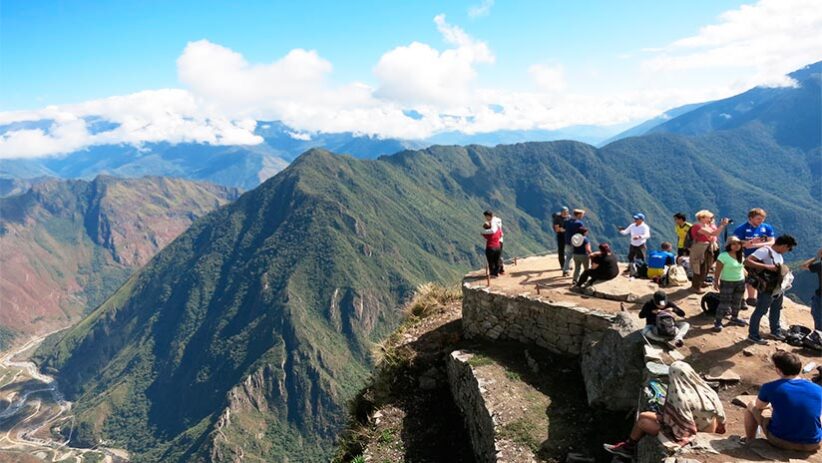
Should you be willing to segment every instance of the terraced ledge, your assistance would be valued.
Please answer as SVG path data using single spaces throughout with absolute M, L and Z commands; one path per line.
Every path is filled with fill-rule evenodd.
M 496 462 L 525 463 L 538 461 L 536 454 L 542 442 L 547 441 L 549 424 L 545 411 L 551 400 L 539 391 L 510 373 L 501 365 L 489 357 L 458 349 L 450 354 L 447 364 L 447 372 L 452 394 L 463 415 L 468 429 L 477 463 Z M 515 410 L 502 404 L 515 403 L 519 405 Z

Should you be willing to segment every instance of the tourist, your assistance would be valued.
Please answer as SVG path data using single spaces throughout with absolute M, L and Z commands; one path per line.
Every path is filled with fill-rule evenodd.
M 563 206 L 560 211 L 552 215 L 553 227 L 555 234 L 557 246 L 557 250 L 560 268 L 564 268 L 565 260 L 565 244 L 564 225 L 565 221 L 569 219 L 570 216 L 568 207 Z
M 499 274 L 505 274 L 504 267 L 503 250 L 504 242 L 504 232 L 501 218 L 494 215 L 492 211 L 486 210 L 484 213 L 485 220 L 490 223 L 492 232 L 494 232 L 498 229 L 500 231 L 499 248 Z
M 677 257 L 687 256 L 689 252 L 688 240 L 687 238 L 692 224 L 688 222 L 685 213 L 679 212 L 673 216 L 675 221 L 675 231 L 677 238 Z
M 577 234 L 580 228 L 584 227 L 583 219 L 586 211 L 579 209 L 573 209 L 573 217 L 571 217 L 565 221 L 563 226 L 565 247 L 564 254 L 565 255 L 564 264 L 562 268 L 562 277 L 568 277 L 573 253 L 573 246 L 571 242 L 573 235 Z
M 822 273 L 822 248 L 817 251 L 817 255 L 801 264 L 801 268 L 817 274 L 818 280 L 818 286 L 811 298 L 811 313 L 813 318 L 815 330 L 822 330 L 822 300 Z
M 664 282 L 667 271 L 670 267 L 676 265 L 676 257 L 672 252 L 672 244 L 668 242 L 663 242 L 660 246 L 660 250 L 652 251 L 648 254 L 647 268 L 647 277 L 659 283 Z
M 718 256 L 714 272 L 713 288 L 719 292 L 719 303 L 715 318 L 714 331 L 721 332 L 723 328 L 722 321 L 730 312 L 731 317 L 729 323 L 738 326 L 744 326 L 748 324 L 738 316 L 744 302 L 743 299 L 745 291 L 745 275 L 743 253 L 743 242 L 735 236 L 731 236 L 725 246 L 725 251 Z
M 621 235 L 630 235 L 630 243 L 628 255 L 628 261 L 632 262 L 635 260 L 645 260 L 646 241 L 650 238 L 650 228 L 645 222 L 645 214 L 638 213 L 633 216 L 634 222 L 627 227 L 619 227 L 618 229 Z
M 774 245 L 774 231 L 771 225 L 764 223 L 767 215 L 765 210 L 758 208 L 753 208 L 748 213 L 748 218 L 747 222 L 740 225 L 734 230 L 733 234 L 744 242 L 744 255 L 746 258 L 761 247 L 770 246 Z M 748 283 L 747 288 L 747 296 L 746 303 L 751 306 L 755 306 L 757 294 L 756 289 Z
M 693 440 L 698 432 L 723 434 L 726 432 L 724 407 L 716 392 L 698 375 L 688 363 L 681 361 L 675 361 L 670 365 L 669 380 L 665 401 L 661 412 L 647 411 L 640 413 L 627 440 L 616 444 L 604 444 L 605 451 L 628 458 L 634 458 L 639 440 L 646 435 L 656 436 L 661 432 L 680 446 L 686 445 Z
M 690 327 L 689 323 L 675 320 L 674 314 L 683 317 L 686 315 L 682 309 L 668 299 L 667 294 L 663 291 L 659 290 L 654 293 L 652 299 L 646 302 L 640 310 L 639 317 L 646 319 L 646 325 L 642 331 L 642 335 L 653 340 L 667 343 L 673 347 L 680 347 L 684 344 L 683 340 Z
M 722 219 L 718 227 L 715 223 L 713 213 L 707 210 L 702 210 L 696 213 L 697 222 L 691 227 L 690 231 L 693 241 L 690 252 L 689 259 L 691 268 L 693 273 L 692 282 L 692 290 L 698 293 L 704 292 L 703 285 L 707 276 L 710 272 L 714 262 L 714 252 L 718 250 L 717 237 L 731 221 L 726 218 Z
M 618 263 L 616 257 L 612 252 L 608 243 L 603 243 L 598 246 L 599 251 L 590 255 L 590 269 L 584 271 L 579 277 L 574 288 L 578 289 L 584 287 L 589 286 L 616 278 L 619 273 Z
M 572 238 L 574 269 L 574 271 L 572 279 L 575 285 L 583 268 L 587 271 L 589 268 L 589 257 L 591 253 L 591 249 L 589 240 L 587 236 L 588 228 L 583 227 L 578 230 L 578 235 Z
M 778 351 L 770 357 L 780 379 L 761 385 L 756 401 L 748 404 L 744 420 L 746 441 L 751 442 L 756 437 L 757 428 L 761 428 L 768 442 L 780 449 L 811 452 L 818 450 L 822 439 L 822 424 L 819 419 L 822 412 L 822 387 L 809 380 L 799 377 L 802 366 L 800 358 L 794 352 Z M 771 416 L 765 416 L 764 412 L 770 408 Z
M 483 225 L 482 235 L 486 240 L 486 249 L 485 249 L 489 274 L 491 278 L 497 278 L 500 272 L 501 248 L 500 240 L 502 236 L 502 230 L 498 227 L 495 228 L 490 221 L 487 220 Z M 488 216 L 486 213 L 486 219 Z
M 789 235 L 781 235 L 775 241 L 775 245 L 760 248 L 746 258 L 745 265 L 753 273 L 754 278 L 758 283 L 757 289 L 758 293 L 756 305 L 750 320 L 748 340 L 758 344 L 768 344 L 765 340 L 761 338 L 759 327 L 762 317 L 770 311 L 769 320 L 771 335 L 774 339 L 782 341 L 786 339 L 780 327 L 780 317 L 784 297 L 783 280 L 788 268 L 784 264 L 783 254 L 792 251 L 797 244 L 795 239 Z

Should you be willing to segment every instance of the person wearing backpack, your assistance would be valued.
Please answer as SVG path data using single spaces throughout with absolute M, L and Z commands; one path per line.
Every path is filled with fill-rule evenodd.
M 589 268 L 589 257 L 591 253 L 591 249 L 590 242 L 587 236 L 588 232 L 587 228 L 583 227 L 578 229 L 578 233 L 572 238 L 573 254 L 572 254 L 574 266 L 572 281 L 575 286 L 583 268 L 586 272 Z
M 683 340 L 690 327 L 689 323 L 682 321 L 676 321 L 675 315 L 682 317 L 686 315 L 684 311 L 674 303 L 669 301 L 666 293 L 660 290 L 654 293 L 652 299 L 645 303 L 639 313 L 639 317 L 646 319 L 646 325 L 642 331 L 642 335 L 646 337 L 657 341 L 666 342 L 673 347 L 680 347 L 684 344 Z
M 692 224 L 688 222 L 685 213 L 679 212 L 674 215 L 675 227 L 675 231 L 677 238 L 677 257 L 688 256 L 692 240 L 689 234 Z
M 578 233 L 579 229 L 584 227 L 583 219 L 585 215 L 585 211 L 581 209 L 573 209 L 573 216 L 565 221 L 563 225 L 565 245 L 564 253 L 565 257 L 564 264 L 562 268 L 562 276 L 566 278 L 569 274 L 570 267 L 573 257 L 573 246 L 571 241 L 572 237 Z
M 747 326 L 746 322 L 739 318 L 739 313 L 744 303 L 743 299 L 745 291 L 745 273 L 743 261 L 743 242 L 735 236 L 731 236 L 725 246 L 725 252 L 721 253 L 717 260 L 714 272 L 713 288 L 719 292 L 719 303 L 716 311 L 714 327 L 714 332 L 721 332 L 723 328 L 722 321 L 730 312 L 731 318 L 728 324 L 739 326 Z
M 811 313 L 813 318 L 815 330 L 822 330 L 822 307 L 821 303 L 822 293 L 822 249 L 819 249 L 816 256 L 808 260 L 801 264 L 801 268 L 816 274 L 818 279 L 818 285 L 811 299 Z
M 789 235 L 780 235 L 773 246 L 760 248 L 746 258 L 745 265 L 750 271 L 749 281 L 756 287 L 758 294 L 756 306 L 750 320 L 748 340 L 758 344 L 768 344 L 765 340 L 761 338 L 759 326 L 762 317 L 770 311 L 769 320 L 771 335 L 774 339 L 782 341 L 786 338 L 780 326 L 780 317 L 784 296 L 783 281 L 789 270 L 784 264 L 783 254 L 792 251 L 797 244 L 795 238 Z

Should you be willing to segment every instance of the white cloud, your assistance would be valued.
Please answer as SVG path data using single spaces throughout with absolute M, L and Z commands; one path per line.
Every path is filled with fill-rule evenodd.
M 546 59 L 520 71 L 534 82 L 533 92 L 482 86 L 478 77 L 481 70 L 497 61 L 491 47 L 439 15 L 432 19 L 443 40 L 445 46 L 414 42 L 385 51 L 373 68 L 374 85 L 356 81 L 340 84 L 333 80 L 333 65 L 315 50 L 295 49 L 268 63 L 251 63 L 239 52 L 205 40 L 188 43 L 177 61 L 178 77 L 185 88 L 154 90 L 71 105 L 51 106 L 40 110 L 0 113 L 0 125 L 14 124 L 0 131 L 0 158 L 41 156 L 68 152 L 95 145 L 194 142 L 225 145 L 261 143 L 262 138 L 254 134 L 256 120 L 280 120 L 292 129 L 292 138 L 309 139 L 317 132 L 350 132 L 387 137 L 419 140 L 444 131 L 475 133 L 503 130 L 558 129 L 574 125 L 612 125 L 647 119 L 675 106 L 729 96 L 753 85 L 786 85 L 784 74 L 819 59 L 822 21 L 809 2 L 764 0 L 723 14 L 717 23 L 659 49 L 647 48 L 641 50 L 647 58 L 640 64 L 621 59 L 622 69 L 602 71 L 607 64 L 568 66 Z M 99 119 L 113 123 L 103 131 L 93 123 Z M 50 121 L 25 125 L 19 121 Z
M 534 64 L 529 69 L 529 73 L 532 79 L 541 90 L 548 92 L 555 92 L 564 90 L 567 85 L 564 67 L 561 65 L 552 65 Z
M 469 102 L 474 90 L 472 85 L 478 75 L 474 65 L 484 63 L 493 63 L 495 58 L 487 44 L 472 38 L 463 30 L 446 22 L 444 15 L 438 15 L 433 19 L 445 41 L 454 47 L 440 51 L 428 45 L 417 42 L 391 50 L 383 55 L 374 69 L 374 73 L 380 83 L 376 93 L 377 97 L 408 105 L 433 105 L 444 109 Z
M 822 55 L 822 8 L 817 0 L 761 0 L 754 5 L 743 5 L 720 15 L 718 23 L 702 27 L 696 35 L 682 38 L 661 49 L 648 49 L 660 54 L 644 62 L 644 69 L 651 73 L 716 72 L 723 69 L 740 69 L 749 71 L 749 75 L 736 83 L 736 90 L 759 85 L 782 86 L 794 84 L 785 74 L 820 59 Z
M 473 5 L 469 7 L 468 12 L 468 17 L 475 18 L 489 15 L 490 11 L 494 4 L 494 0 L 483 0 L 477 5 Z

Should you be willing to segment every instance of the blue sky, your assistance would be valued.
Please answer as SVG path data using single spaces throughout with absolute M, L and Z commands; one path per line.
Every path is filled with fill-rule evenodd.
M 446 130 L 478 132 L 502 129 L 553 129 L 571 125 L 615 125 L 641 121 L 673 106 L 727 96 L 755 85 L 787 85 L 784 74 L 821 58 L 822 19 L 813 0 L 706 1 L 539 1 L 481 0 L 461 2 L 403 1 L 337 2 L 211 1 L 71 1 L 3 0 L 0 14 L 0 123 L 60 116 L 54 130 L 19 134 L 13 145 L 7 132 L 0 139 L 0 156 L 25 144 L 46 143 L 31 153 L 70 149 L 88 143 L 147 141 L 169 131 L 169 112 L 184 118 L 225 119 L 210 134 L 225 143 L 254 141 L 243 133 L 254 119 L 282 119 L 300 131 L 350 130 L 411 139 Z M 76 119 L 94 115 L 116 121 L 140 119 L 135 128 L 154 123 L 154 134 L 112 134 L 92 140 Z M 418 120 L 403 119 L 410 109 L 424 116 Z M 142 109 L 129 115 L 129 106 Z

